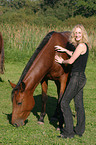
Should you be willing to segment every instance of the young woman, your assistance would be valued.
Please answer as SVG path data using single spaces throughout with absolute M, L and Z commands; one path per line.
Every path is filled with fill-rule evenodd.
M 63 114 L 65 126 L 64 126 L 62 134 L 61 132 L 61 137 L 64 138 L 72 138 L 76 134 L 80 136 L 84 133 L 85 127 L 85 114 L 83 102 L 83 88 L 85 85 L 86 81 L 85 70 L 87 62 L 89 49 L 89 43 L 87 33 L 83 25 L 79 24 L 73 28 L 73 29 L 70 36 L 69 41 L 71 44 L 75 46 L 74 49 L 75 47 L 74 51 L 70 51 L 66 49 L 59 46 L 55 46 L 55 50 L 58 51 L 62 52 L 66 52 L 71 57 L 67 60 L 65 60 L 57 55 L 55 56 L 55 60 L 57 63 L 64 64 L 72 64 L 72 68 L 70 76 L 70 79 L 67 87 L 63 97 L 62 96 L 61 105 L 61 109 Z M 75 109 L 77 113 L 77 123 L 76 127 L 73 127 L 73 121 L 71 109 L 69 104 L 74 97 L 75 107 Z

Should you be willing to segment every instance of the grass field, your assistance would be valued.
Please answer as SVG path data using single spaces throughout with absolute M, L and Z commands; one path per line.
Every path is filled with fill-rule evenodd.
M 88 31 L 89 36 L 91 41 L 92 47 L 91 53 L 90 53 L 88 62 L 86 70 L 87 81 L 86 85 L 84 89 L 84 101 L 86 116 L 86 129 L 84 134 L 81 138 L 77 136 L 76 136 L 72 139 L 61 139 L 56 137 L 61 133 L 58 131 L 56 131 L 56 126 L 57 128 L 58 123 L 52 123 L 50 122 L 50 118 L 53 114 L 55 109 L 57 100 L 57 96 L 55 84 L 51 81 L 49 82 L 48 91 L 48 99 L 45 120 L 45 124 L 40 126 L 37 122 L 41 109 L 41 87 L 42 86 L 38 85 L 34 93 L 35 102 L 35 106 L 33 110 L 28 118 L 28 122 L 25 126 L 18 128 L 13 127 L 10 123 L 10 116 L 12 112 L 12 108 L 11 95 L 12 88 L 8 82 L 8 80 L 12 81 L 13 83 L 17 83 L 26 64 L 32 54 L 40 42 L 46 34 L 50 31 L 51 31 L 55 29 L 50 28 L 39 28 L 35 26 L 24 25 L 20 26 L 14 26 L 6 24 L 1 24 L 0 27 L 0 31 L 2 32 L 4 40 L 5 56 L 5 74 L 0 76 L 1 80 L 0 81 L 0 145 L 82 145 L 80 144 L 87 145 L 96 145 L 96 38 L 95 34 L 96 30 L 90 28 Z M 61 28 L 58 26 L 59 27 L 54 30 L 57 31 L 63 31 L 70 30 L 72 29 L 67 27 Z M 75 113 L 74 108 L 74 103 L 72 100 L 71 105 L 70 103 L 73 113 Z M 74 117 L 74 121 L 76 125 L 76 120 Z
M 89 55 L 89 58 L 86 70 L 87 82 L 87 83 L 84 89 L 84 100 L 86 116 L 86 129 L 84 134 L 81 138 L 77 136 L 76 136 L 72 139 L 61 139 L 57 137 L 60 133 L 59 131 L 56 131 L 56 126 L 57 128 L 58 123 L 51 123 L 50 121 L 50 117 L 52 116 L 56 106 L 57 97 L 56 88 L 53 82 L 51 81 L 49 82 L 48 97 L 47 107 L 45 119 L 45 123 L 44 125 L 40 125 L 36 122 L 40 114 L 41 108 L 41 87 L 42 86 L 38 85 L 34 93 L 34 97 L 36 102 L 36 104 L 33 110 L 28 118 L 28 122 L 25 126 L 18 128 L 13 127 L 10 123 L 10 115 L 12 112 L 11 91 L 12 90 L 10 84 L 9 86 L 8 80 L 12 81 L 13 83 L 17 83 L 22 72 L 27 62 L 30 57 L 30 55 L 26 55 L 20 51 L 20 54 L 18 50 L 16 55 L 13 51 L 11 56 L 10 53 L 12 52 L 6 50 L 5 53 L 5 59 L 6 57 L 5 64 L 5 74 L 1 76 L 2 79 L 2 83 L 0 80 L 0 144 L 3 145 L 55 145 L 82 145 L 80 144 L 87 145 L 96 145 L 96 66 L 96 60 L 93 61 Z M 74 104 L 75 103 L 71 102 L 71 107 L 74 114 Z M 76 124 L 76 121 L 74 117 L 74 121 Z

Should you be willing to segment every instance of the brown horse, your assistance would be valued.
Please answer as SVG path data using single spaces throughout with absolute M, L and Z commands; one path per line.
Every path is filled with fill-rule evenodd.
M 0 33 L 0 74 L 3 74 L 4 72 L 4 45 L 3 38 L 1 32 Z
M 54 48 L 55 45 L 59 45 L 63 47 L 66 47 L 68 42 L 68 40 L 70 33 L 69 31 L 61 32 L 57 32 L 51 31 L 53 32 L 48 33 L 43 40 L 30 59 L 25 68 L 16 86 L 15 84 L 14 84 L 9 81 L 13 89 L 12 92 L 12 101 L 13 105 L 12 116 L 12 121 L 11 121 L 14 126 L 23 126 L 26 119 L 29 115 L 35 104 L 34 98 L 33 97 L 33 93 L 37 85 L 41 82 L 42 90 L 42 109 L 40 117 L 40 121 L 43 121 L 46 109 L 47 94 L 48 80 L 53 80 L 56 84 L 59 97 L 59 102 L 65 89 L 68 77 L 69 72 L 68 65 L 63 65 L 63 66 L 55 62 L 55 55 L 57 54 L 65 59 L 68 59 L 68 57 L 66 53 L 64 53 L 56 52 Z

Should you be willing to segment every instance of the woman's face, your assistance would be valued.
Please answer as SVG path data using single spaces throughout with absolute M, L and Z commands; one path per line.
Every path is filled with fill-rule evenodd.
M 82 41 L 82 32 L 80 28 L 78 28 L 80 27 L 76 28 L 75 33 L 75 39 L 78 43 L 81 39 Z

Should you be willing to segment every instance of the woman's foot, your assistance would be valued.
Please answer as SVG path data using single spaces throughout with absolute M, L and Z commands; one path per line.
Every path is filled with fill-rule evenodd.
M 74 134 L 67 135 L 63 133 L 61 133 L 61 138 L 74 138 Z

